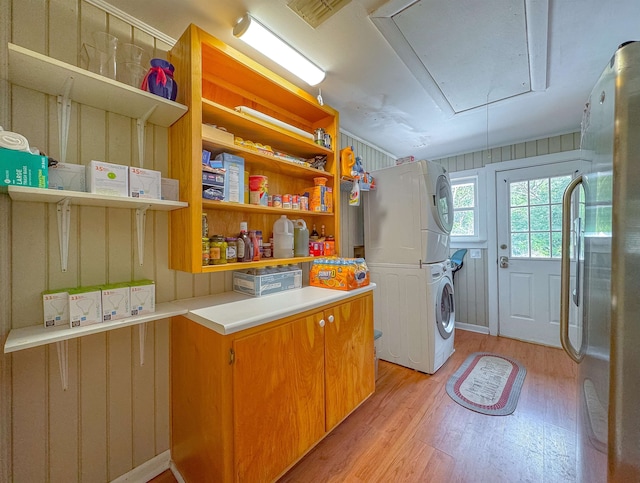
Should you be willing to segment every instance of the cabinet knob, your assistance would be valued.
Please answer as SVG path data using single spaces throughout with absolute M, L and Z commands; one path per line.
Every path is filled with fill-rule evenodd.
M 326 326 L 325 325 L 325 320 L 323 319 L 322 318 L 319 322 L 319 326 L 322 327 Z
M 331 315 L 328 317 L 328 321 L 331 323 L 335 322 L 333 321 L 335 320 L 333 315 Z

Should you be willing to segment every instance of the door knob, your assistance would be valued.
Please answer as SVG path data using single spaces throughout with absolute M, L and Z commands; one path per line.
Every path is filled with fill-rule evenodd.
M 499 257 L 499 267 L 502 268 L 507 268 L 509 264 L 509 260 L 507 256 L 503 256 Z
M 325 325 L 325 320 L 323 319 L 322 318 L 319 322 L 319 326 L 322 327 L 326 326 Z
M 335 320 L 333 315 L 331 315 L 328 317 L 328 321 L 331 323 L 335 322 L 333 321 Z

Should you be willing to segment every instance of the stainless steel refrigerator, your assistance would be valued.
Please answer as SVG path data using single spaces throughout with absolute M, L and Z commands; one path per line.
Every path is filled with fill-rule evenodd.
M 591 93 L 583 115 L 581 148 L 584 161 L 583 175 L 575 179 L 568 187 L 564 198 L 561 315 L 561 341 L 566 352 L 577 364 L 577 482 L 640 482 L 640 42 L 632 42 L 619 46 Z M 570 304 L 578 304 L 581 314 L 576 340 L 569 337 L 568 318 Z M 578 281 L 575 292 L 569 294 L 569 277 L 576 274 Z M 577 242 L 571 258 L 568 250 L 572 240 Z

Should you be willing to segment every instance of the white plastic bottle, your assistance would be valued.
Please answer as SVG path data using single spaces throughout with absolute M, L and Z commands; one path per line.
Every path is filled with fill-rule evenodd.
M 294 254 L 294 229 L 293 222 L 286 217 L 286 215 L 282 215 L 273 225 L 273 258 L 293 258 Z

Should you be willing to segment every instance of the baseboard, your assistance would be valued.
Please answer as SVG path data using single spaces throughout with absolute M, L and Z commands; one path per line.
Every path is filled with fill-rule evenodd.
M 471 324 L 459 322 L 455 321 L 455 328 L 458 329 L 484 334 L 489 334 L 489 328 L 487 327 Z
M 166 451 L 158 455 L 112 481 L 112 483 L 135 482 L 147 482 L 170 468 L 171 461 L 170 450 L 166 450 Z
M 173 461 L 171 461 L 170 464 L 170 469 L 176 479 L 179 483 L 186 483 L 184 479 L 178 470 Z

